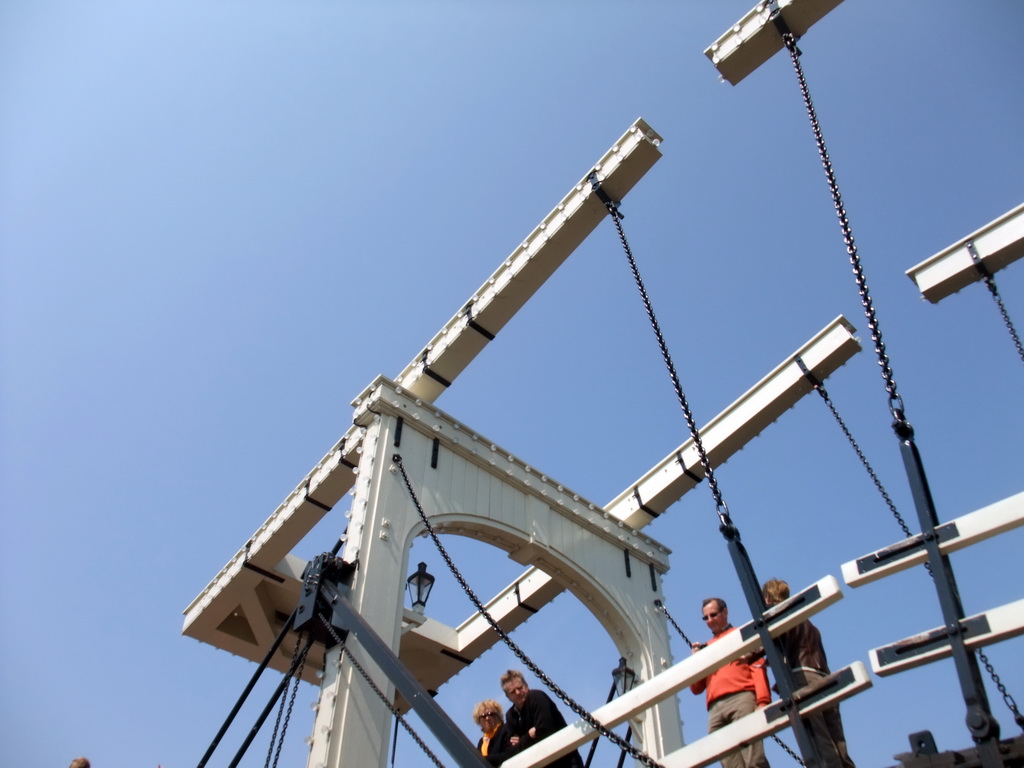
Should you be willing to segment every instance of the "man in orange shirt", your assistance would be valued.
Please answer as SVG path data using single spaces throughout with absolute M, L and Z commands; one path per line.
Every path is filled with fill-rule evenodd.
M 691 686 L 691 691 L 695 694 L 706 692 L 708 715 L 708 733 L 712 732 L 770 703 L 771 696 L 763 660 L 750 664 L 738 658 Z M 710 644 L 736 629 L 728 621 L 728 613 L 725 601 L 719 598 L 707 598 L 702 605 L 702 615 L 713 635 Z M 761 740 L 757 741 L 723 757 L 721 761 L 724 768 L 770 768 Z M 704 648 L 706 644 L 695 644 L 691 647 L 694 653 Z

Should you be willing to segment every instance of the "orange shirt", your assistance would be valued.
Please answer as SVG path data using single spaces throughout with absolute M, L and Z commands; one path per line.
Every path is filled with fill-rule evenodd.
M 759 707 L 768 705 L 772 699 L 763 659 L 753 664 L 748 664 L 740 660 L 736 660 L 720 668 L 707 677 L 690 686 L 691 690 L 695 695 L 706 691 L 706 701 L 709 709 L 714 701 L 723 696 L 749 690 L 755 694 L 756 702 Z M 733 627 L 712 638 L 709 644 L 714 642 L 736 629 Z

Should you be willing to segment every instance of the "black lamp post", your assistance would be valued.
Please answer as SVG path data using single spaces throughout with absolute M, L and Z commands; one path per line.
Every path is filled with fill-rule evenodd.
M 626 665 L 625 657 L 620 657 L 618 666 L 612 670 L 613 683 L 607 697 L 606 703 L 611 702 L 616 695 L 620 695 L 632 689 L 636 683 L 636 672 Z M 584 766 L 590 768 L 599 739 L 593 739 Z M 630 726 L 627 730 L 626 742 L 630 740 L 632 731 Z
M 637 677 L 635 671 L 626 665 L 626 661 L 624 657 L 620 657 L 619 664 L 612 672 L 615 688 L 619 695 L 626 693 L 635 686 Z M 624 762 L 627 754 L 625 748 L 621 752 L 616 768 L 623 768 Z M 625 738 L 625 743 L 630 744 L 632 733 L 632 724 L 627 727 Z
M 434 583 L 435 579 L 432 575 L 427 572 L 425 563 L 420 561 L 417 571 L 410 575 L 407 580 L 407 589 L 412 602 L 412 609 L 421 612 L 423 612 Z
M 611 673 L 614 681 L 615 689 L 618 695 L 622 695 L 630 690 L 635 686 L 636 680 L 636 675 L 635 671 L 626 665 L 626 661 L 624 657 L 620 657 L 619 664 Z

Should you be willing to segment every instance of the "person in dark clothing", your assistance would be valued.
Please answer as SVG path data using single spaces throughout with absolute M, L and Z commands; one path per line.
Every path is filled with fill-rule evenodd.
M 512 735 L 512 745 L 517 752 L 529 747 L 566 726 L 566 721 L 549 696 L 543 692 L 531 690 L 525 681 L 522 673 L 516 670 L 508 670 L 500 679 L 501 687 L 513 705 L 506 714 L 506 724 Z M 583 761 L 575 750 L 548 764 L 554 768 L 582 768 Z
M 795 688 L 799 689 L 823 679 L 830 674 L 828 664 L 819 630 L 808 620 L 779 636 L 788 664 L 791 668 Z M 823 768 L 856 768 L 848 751 L 838 705 L 805 717 L 805 721 L 810 725 L 810 730 L 823 764 Z M 784 581 L 772 578 L 763 585 L 762 596 L 769 607 L 779 604 L 790 597 L 790 586 Z
M 492 766 L 499 766 L 514 753 L 511 741 L 512 735 L 509 729 L 503 722 L 503 710 L 500 704 L 492 699 L 487 699 L 477 704 L 473 712 L 473 719 L 480 728 L 483 734 L 476 747 Z

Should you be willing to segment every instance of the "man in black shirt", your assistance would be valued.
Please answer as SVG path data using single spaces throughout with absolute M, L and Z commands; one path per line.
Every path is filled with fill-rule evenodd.
M 513 745 L 520 751 L 529 747 L 566 726 L 566 721 L 549 696 L 541 691 L 531 690 L 525 681 L 521 672 L 509 669 L 500 679 L 501 687 L 512 704 L 506 715 L 506 723 L 513 736 Z M 583 763 L 577 751 L 573 751 L 549 764 L 553 768 L 582 768 Z

